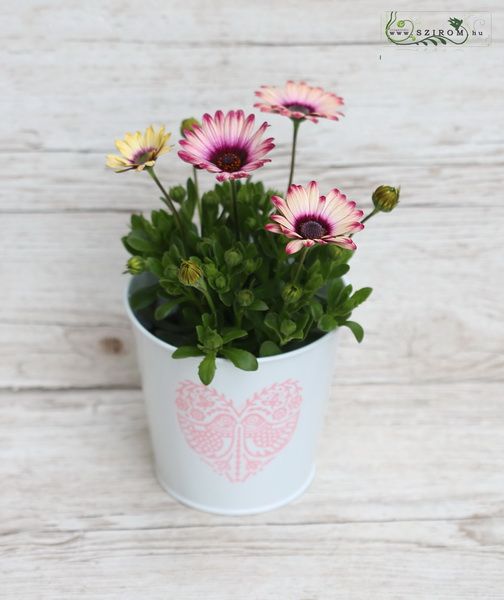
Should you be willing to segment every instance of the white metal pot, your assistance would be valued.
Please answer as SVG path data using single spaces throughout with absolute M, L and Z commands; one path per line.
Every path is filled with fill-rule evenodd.
M 216 377 L 208 387 L 200 383 L 197 372 L 199 358 L 172 359 L 171 355 L 175 348 L 154 336 L 144 328 L 130 308 L 129 296 L 140 285 L 139 278 L 134 278 L 128 287 L 125 304 L 134 331 L 158 479 L 165 490 L 182 503 L 207 512 L 230 515 L 252 514 L 274 509 L 290 502 L 306 490 L 314 477 L 316 445 L 320 434 L 332 376 L 334 333 L 328 334 L 311 344 L 288 353 L 258 359 L 259 369 L 254 372 L 246 372 L 238 369 L 225 359 L 217 359 Z

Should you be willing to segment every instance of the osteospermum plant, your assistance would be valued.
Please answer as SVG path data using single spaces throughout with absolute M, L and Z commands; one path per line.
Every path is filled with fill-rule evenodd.
M 154 335 L 175 347 L 173 358 L 200 357 L 199 376 L 204 385 L 212 382 L 217 366 L 216 357 L 228 359 L 238 368 L 251 371 L 258 368 L 258 358 L 287 352 L 310 343 L 338 327 L 348 327 L 359 342 L 363 339 L 363 328 L 351 318 L 353 311 L 370 296 L 371 288 L 354 289 L 344 278 L 349 270 L 349 261 L 356 249 L 354 235 L 363 230 L 365 221 L 379 212 L 390 212 L 399 202 L 399 188 L 380 186 L 372 195 L 374 208 L 367 216 L 337 188 L 321 191 L 315 179 L 302 185 L 293 183 L 298 128 L 305 121 L 317 123 L 319 118 L 338 121 L 343 99 L 318 87 L 289 81 L 283 87 L 263 86 L 256 94 L 262 101 L 254 105 L 262 111 L 286 116 L 293 122 L 293 140 L 285 194 L 265 187 L 260 181 L 251 181 L 252 174 L 274 159 L 274 139 L 265 135 L 269 124 L 264 122 L 257 126 L 255 116 L 239 110 L 204 115 L 200 121 L 192 118 L 182 121 L 178 157 L 193 167 L 185 185 L 164 186 L 155 172 L 156 161 L 169 150 L 169 133 L 151 126 L 144 132 L 129 133 L 115 143 L 120 155 L 108 155 L 106 164 L 118 172 L 132 171 L 147 172 L 157 187 L 164 205 L 149 215 L 132 214 L 130 231 L 122 240 L 130 256 L 125 271 L 144 278 L 143 286 L 130 297 L 130 304 L 142 325 Z M 203 170 L 218 180 L 212 189 L 200 193 L 197 174 Z

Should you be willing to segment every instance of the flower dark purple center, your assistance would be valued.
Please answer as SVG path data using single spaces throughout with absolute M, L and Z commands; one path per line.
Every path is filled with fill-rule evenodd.
M 309 218 L 299 222 L 296 226 L 296 232 L 306 239 L 319 239 L 327 234 L 328 230 L 324 223 L 322 223 L 318 220 L 314 220 L 313 218 Z
M 245 163 L 247 158 L 247 154 L 245 150 L 238 148 L 225 148 L 216 152 L 210 160 L 223 171 L 228 172 L 235 172 L 241 169 Z
M 304 113 L 302 114 L 307 115 L 314 111 L 313 107 L 309 105 L 294 103 L 290 104 L 285 105 L 285 107 L 291 111 Z
M 152 153 L 157 149 L 154 147 L 145 147 L 147 148 L 142 148 L 136 151 L 132 156 L 130 160 L 130 164 L 141 164 L 148 161 L 152 158 Z

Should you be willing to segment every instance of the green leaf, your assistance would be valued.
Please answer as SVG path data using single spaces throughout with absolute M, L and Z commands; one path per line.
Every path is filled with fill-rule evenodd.
M 127 237 L 129 236 L 123 236 L 121 239 L 121 241 L 124 247 L 130 254 L 135 255 L 137 254 L 136 250 L 131 246 L 128 244 Z
M 370 295 L 372 292 L 372 288 L 366 287 L 358 290 L 349 298 L 348 303 L 352 308 L 352 309 L 363 303 Z
M 196 187 L 192 178 L 188 178 L 187 181 L 187 188 L 188 196 L 192 198 L 195 202 L 197 198 L 197 192 Z
M 231 291 L 230 291 L 222 293 L 218 292 L 218 294 L 219 298 L 223 304 L 227 307 L 231 307 L 233 303 L 234 295 L 235 294 Z
M 318 273 L 320 271 L 321 267 L 321 263 L 319 259 L 316 259 L 313 264 L 309 267 L 308 271 L 310 275 L 314 273 Z
M 330 283 L 328 291 L 328 302 L 329 306 L 334 307 L 336 306 L 338 301 L 340 297 L 341 292 L 344 287 L 344 282 L 340 279 L 335 279 Z M 346 266 L 345 264 L 340 266 Z
M 195 186 L 193 181 L 190 177 L 187 181 L 187 198 L 182 202 L 180 211 L 182 215 L 186 217 L 188 221 L 191 221 L 193 217 L 195 208 L 197 201 L 197 195 Z
M 132 214 L 130 220 L 132 229 L 138 229 L 143 230 L 145 219 L 142 215 L 138 214 Z
M 264 301 L 259 299 L 255 299 L 250 305 L 246 307 L 248 309 L 246 310 L 261 311 L 265 311 L 270 310 L 268 306 Z
M 295 322 L 289 319 L 284 319 L 281 323 L 280 330 L 283 336 L 288 336 L 295 332 L 297 328 L 297 326 Z
M 140 234 L 136 232 L 132 232 L 126 237 L 126 241 L 128 245 L 138 251 L 143 252 L 156 252 L 156 248 L 150 241 Z
M 198 372 L 201 382 L 206 385 L 210 384 L 214 377 L 216 369 L 216 357 L 215 353 L 208 353 L 199 365 Z
M 324 279 L 321 274 L 318 273 L 314 273 L 316 274 L 311 275 L 306 283 L 304 287 L 308 291 L 313 291 L 317 290 L 322 287 L 324 283 Z
M 308 324 L 310 320 L 310 316 L 306 313 L 298 318 L 296 323 L 296 327 L 297 327 L 296 331 L 292 336 L 293 339 L 304 339 L 306 334 L 305 329 Z
M 154 303 L 157 299 L 157 295 L 159 287 L 157 284 L 140 289 L 132 294 L 129 299 L 130 306 L 133 311 L 137 311 L 147 307 Z
M 181 301 L 178 297 L 177 299 L 173 299 L 157 307 L 156 312 L 155 310 L 154 316 L 155 320 L 162 320 L 166 318 Z
M 200 337 L 201 343 L 209 350 L 213 351 L 217 351 L 223 344 L 223 339 L 215 330 L 211 329 L 205 329 Z
M 228 327 L 230 328 L 225 328 L 221 331 L 223 343 L 226 344 L 234 340 L 247 336 L 247 331 L 238 328 Z
M 351 330 L 355 337 L 357 341 L 357 342 L 361 343 L 363 339 L 364 335 L 364 331 L 361 325 L 356 322 L 352 321 L 347 321 L 343 323 L 342 322 L 342 326 L 346 326 L 347 327 Z
M 335 265 L 331 267 L 330 273 L 330 277 L 331 279 L 341 277 L 347 273 L 350 269 L 350 266 L 347 264 L 333 264 Z
M 337 320 L 333 317 L 325 313 L 319 320 L 317 325 L 319 329 L 325 332 L 328 332 L 336 328 L 338 324 Z
M 328 247 L 331 253 L 333 262 L 336 264 L 347 264 L 354 254 L 355 250 L 349 250 L 333 245 Z
M 277 314 L 273 312 L 268 312 L 270 313 L 267 313 L 264 319 L 264 325 L 266 326 L 276 333 L 280 332 L 279 331 L 279 321 L 278 314 Z
M 214 323 L 214 321 L 213 316 L 209 313 L 203 313 L 201 317 L 202 322 L 205 327 L 212 327 Z
M 254 371 L 258 369 L 258 365 L 257 358 L 251 353 L 245 350 L 234 348 L 222 348 L 221 351 L 222 355 L 229 359 L 235 366 L 243 370 L 248 371 Z
M 202 356 L 203 352 L 195 346 L 181 346 L 175 350 L 172 354 L 172 358 L 177 359 L 191 357 L 195 357 Z
M 159 278 L 163 277 L 164 271 L 160 260 L 153 257 L 148 257 L 145 262 L 147 269 L 148 270 L 153 273 Z
M 321 303 L 315 300 L 314 300 L 310 303 L 309 307 L 310 313 L 312 317 L 315 321 L 318 321 L 323 314 L 323 307 Z
M 259 355 L 262 357 L 272 356 L 283 353 L 281 349 L 278 345 L 271 341 L 265 341 L 260 345 Z
M 339 294 L 336 300 L 336 305 L 340 305 L 344 303 L 345 303 L 352 293 L 353 289 L 353 285 L 348 285 L 342 289 Z

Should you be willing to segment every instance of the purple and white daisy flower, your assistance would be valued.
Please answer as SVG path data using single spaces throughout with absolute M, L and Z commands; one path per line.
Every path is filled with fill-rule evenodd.
M 250 172 L 261 167 L 271 160 L 263 157 L 274 147 L 273 138 L 261 139 L 269 124 L 265 122 L 254 133 L 255 116 L 251 114 L 245 118 L 243 110 L 230 111 L 225 115 L 219 109 L 213 117 L 205 113 L 201 125 L 193 125 L 192 130 L 185 130 L 185 138 L 179 141 L 182 148 L 178 153 L 180 158 L 200 169 L 204 169 L 215 174 L 218 181 L 223 181 L 249 177 Z
M 280 214 L 274 214 L 270 217 L 273 222 L 266 225 L 265 229 L 271 232 L 282 234 L 293 240 L 286 245 L 286 253 L 291 254 L 296 253 L 304 247 L 310 247 L 316 244 L 334 244 L 346 249 L 355 250 L 356 246 L 350 236 L 354 232 L 362 230 L 364 226 L 360 221 L 364 214 L 361 210 L 355 208 L 357 203 L 347 200 L 346 196 L 337 189 L 333 189 L 325 196 L 320 195 L 318 184 L 313 181 L 305 188 L 299 185 L 291 185 L 287 193 L 286 199 L 276 196 L 272 196 L 271 200 L 278 210 Z
M 262 85 L 260 90 L 254 93 L 262 100 L 254 105 L 262 111 L 280 114 L 296 120 L 309 120 L 317 124 L 319 118 L 326 118 L 332 120 L 338 120 L 343 114 L 337 108 L 344 104 L 343 98 L 333 93 L 327 92 L 320 87 L 312 87 L 303 82 L 288 81 L 283 87 Z

